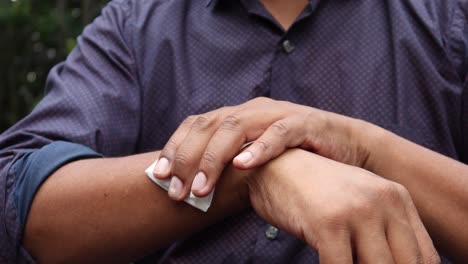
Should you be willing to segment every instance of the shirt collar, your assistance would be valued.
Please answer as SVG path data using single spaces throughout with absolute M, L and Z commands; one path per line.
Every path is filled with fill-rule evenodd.
M 206 2 L 206 6 L 209 7 L 211 5 L 216 5 L 218 2 L 218 0 L 207 0 Z
M 208 7 L 212 5 L 216 6 L 219 2 L 222 2 L 222 0 L 206 0 L 206 6 Z M 309 0 L 310 3 L 313 4 L 314 0 Z

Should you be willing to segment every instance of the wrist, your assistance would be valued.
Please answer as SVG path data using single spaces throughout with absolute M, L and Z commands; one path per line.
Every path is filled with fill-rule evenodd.
M 251 197 L 253 193 L 257 193 L 264 188 L 265 182 L 266 178 L 270 183 L 277 180 L 276 176 L 282 172 L 290 171 L 294 168 L 301 167 L 301 163 L 306 155 L 310 155 L 310 152 L 299 148 L 291 148 L 286 151 L 276 158 L 268 162 L 261 166 L 250 171 L 244 179 L 246 184 L 249 195 Z
M 379 162 L 383 161 L 380 157 L 383 151 L 387 150 L 389 146 L 388 141 L 390 133 L 384 129 L 378 126 L 368 122 L 361 120 L 359 120 L 354 127 L 354 132 L 353 133 L 357 139 L 358 150 L 356 151 L 360 152 L 361 160 L 359 167 L 371 172 L 378 174 Z
M 262 189 L 266 186 L 264 181 L 266 177 L 270 181 L 274 181 L 275 174 L 283 168 L 285 158 L 288 159 L 287 157 L 291 155 L 289 154 L 296 149 L 287 150 L 279 156 L 258 167 L 254 168 L 250 170 L 245 174 L 244 181 L 246 188 L 249 200 L 252 204 L 252 199 L 253 195 L 257 195 L 261 193 L 265 193 L 266 192 Z
M 229 197 L 221 201 L 221 204 L 218 204 L 220 208 L 230 208 L 229 211 L 236 207 L 236 211 L 244 209 L 250 206 L 249 194 L 248 185 L 248 179 L 259 169 L 240 170 L 229 164 L 224 171 L 223 174 L 218 183 L 216 189 L 219 190 L 224 189 L 223 193 L 229 193 Z M 213 205 L 220 202 L 217 197 L 222 195 L 217 191 L 215 191 Z

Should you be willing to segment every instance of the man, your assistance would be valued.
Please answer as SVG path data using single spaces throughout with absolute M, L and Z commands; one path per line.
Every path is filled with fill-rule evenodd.
M 361 263 L 437 263 L 439 259 L 433 245 L 454 261 L 461 262 L 468 257 L 468 207 L 467 128 L 468 2 L 463 0 L 385 1 L 272 1 L 266 0 L 160 1 L 115 0 L 104 9 L 102 15 L 85 30 L 67 61 L 52 70 L 46 88 L 47 94 L 32 113 L 0 137 L 2 193 L 0 257 L 3 262 L 121 262 L 137 260 L 147 256 L 149 261 L 192 263 L 280 263 L 284 262 Z M 212 207 L 204 214 L 181 201 L 190 191 L 199 196 L 206 196 L 217 185 Z M 169 194 L 145 177 L 144 171 L 156 158 L 158 162 L 154 173 L 157 178 L 171 179 Z M 241 146 L 250 140 L 252 145 L 241 151 Z

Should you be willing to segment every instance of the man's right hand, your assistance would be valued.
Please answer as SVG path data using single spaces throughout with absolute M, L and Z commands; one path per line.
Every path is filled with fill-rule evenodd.
M 237 168 L 246 170 L 258 167 L 280 155 L 287 149 L 296 147 L 313 151 L 323 156 L 345 163 L 361 167 L 367 159 L 368 154 L 362 143 L 362 129 L 369 130 L 375 126 L 359 120 L 306 106 L 267 98 L 255 98 L 241 105 L 225 107 L 206 113 L 187 118 L 178 128 L 167 143 L 161 152 L 161 156 L 154 171 L 155 178 L 172 180 L 169 189 L 169 195 L 172 199 L 181 201 L 186 198 L 190 191 L 197 196 L 204 197 L 212 191 L 226 165 L 231 163 Z M 240 153 L 242 147 L 246 142 L 254 142 Z
M 258 214 L 272 224 L 305 241 L 319 252 L 321 263 L 353 263 L 353 257 L 360 263 L 439 263 L 440 259 L 426 230 L 421 221 L 408 191 L 401 185 L 384 179 L 362 169 L 333 161 L 299 149 L 288 151 L 268 164 L 257 174 L 248 179 L 249 191 L 252 205 Z

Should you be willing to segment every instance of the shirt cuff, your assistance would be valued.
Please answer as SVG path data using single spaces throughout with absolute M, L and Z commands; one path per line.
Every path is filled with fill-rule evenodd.
M 30 207 L 34 197 L 41 184 L 53 173 L 62 166 L 73 161 L 89 158 L 103 157 L 91 149 L 82 145 L 61 141 L 56 141 L 40 149 L 25 155 L 15 162 L 11 170 L 12 175 L 15 179 L 15 185 L 12 193 L 18 216 L 22 226 L 25 226 Z

